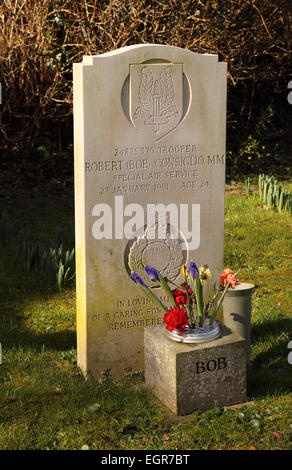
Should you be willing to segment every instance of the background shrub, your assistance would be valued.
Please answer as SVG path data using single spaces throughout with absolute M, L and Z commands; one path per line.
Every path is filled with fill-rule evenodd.
M 36 170 L 55 176 L 67 166 L 72 169 L 72 63 L 81 61 L 83 55 L 102 53 L 131 44 L 144 43 L 169 44 L 200 53 L 218 53 L 220 60 L 228 61 L 228 148 L 229 168 L 246 171 L 281 165 L 291 149 L 291 109 L 287 100 L 289 76 L 291 68 L 291 0 L 215 0 L 199 1 L 187 0 L 81 0 L 2 0 L 0 7 L 0 78 L 2 85 L 3 103 L 1 107 L 0 128 L 2 163 L 6 169 L 14 165 L 25 169 L 27 179 Z

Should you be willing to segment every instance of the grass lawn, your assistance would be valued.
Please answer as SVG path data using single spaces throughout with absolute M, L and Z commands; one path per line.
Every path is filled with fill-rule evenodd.
M 255 193 L 247 196 L 240 185 L 233 185 L 226 190 L 225 266 L 240 270 L 240 279 L 257 285 L 253 294 L 251 362 L 247 378 L 249 404 L 231 408 L 217 408 L 203 412 L 196 409 L 191 416 L 176 418 L 161 408 L 144 385 L 142 372 L 124 374 L 117 382 L 106 380 L 100 383 L 85 383 L 76 364 L 75 305 L 75 290 L 73 284 L 61 293 L 41 279 L 36 272 L 27 272 L 17 252 L 17 239 L 0 248 L 0 339 L 3 349 L 3 364 L 0 368 L 0 449 L 143 449 L 152 450 L 231 449 L 292 449 L 292 366 L 287 362 L 288 351 L 287 346 L 292 337 L 291 290 L 291 215 L 265 209 Z M 56 226 L 73 228 L 74 220 L 72 198 L 31 191 L 31 195 L 7 193 L 0 203 L 0 210 L 5 209 L 15 226 L 34 237 L 53 238 Z

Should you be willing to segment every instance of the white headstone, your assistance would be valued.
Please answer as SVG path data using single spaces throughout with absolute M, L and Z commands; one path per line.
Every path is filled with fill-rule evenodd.
M 219 63 L 217 55 L 202 55 L 172 46 L 154 45 L 136 45 L 95 56 L 84 56 L 82 64 L 74 64 L 75 197 L 77 301 L 77 328 L 78 362 L 84 373 L 96 376 L 109 369 L 114 373 L 127 368 L 136 370 L 144 368 L 143 331 L 144 326 L 162 324 L 163 313 L 153 306 L 130 277 L 130 272 L 134 271 L 151 285 L 143 267 L 148 264 L 158 269 L 173 282 L 180 283 L 179 266 L 192 260 L 199 265 L 208 264 L 214 277 L 218 277 L 223 265 L 226 102 L 226 63 Z

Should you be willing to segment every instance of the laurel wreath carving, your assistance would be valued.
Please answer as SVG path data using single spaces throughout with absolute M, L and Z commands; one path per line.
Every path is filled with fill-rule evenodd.
M 153 74 L 151 70 L 152 69 L 144 68 L 142 70 L 142 76 L 139 88 L 139 99 L 141 104 L 146 107 L 150 105 L 151 105 L 151 98 L 153 87 Z
M 149 239 L 145 237 L 137 239 L 137 241 L 131 247 L 128 259 L 128 264 L 130 269 L 138 274 L 150 288 L 156 285 L 155 282 L 151 281 L 145 271 L 142 259 L 144 250 L 150 245 L 154 242 L 158 242 L 165 244 L 169 248 L 170 252 L 170 258 L 169 262 L 165 268 L 160 271 L 163 277 L 167 277 L 170 281 L 174 281 L 178 277 L 179 273 L 179 266 L 184 263 L 184 256 L 182 251 L 178 240 L 169 238 L 171 237 L 167 233 L 166 239 L 161 240 L 153 239 Z
M 131 248 L 130 250 L 128 262 L 130 269 L 140 275 L 144 280 L 145 276 L 144 267 L 142 261 L 142 255 L 145 248 L 147 247 L 148 243 L 148 239 L 146 238 L 139 238 L 134 244 Z
M 174 89 L 172 77 L 172 72 L 171 67 L 167 67 L 162 70 L 162 71 L 160 75 L 162 91 L 163 95 L 162 102 L 162 108 L 163 108 L 167 107 L 173 103 L 174 99 Z

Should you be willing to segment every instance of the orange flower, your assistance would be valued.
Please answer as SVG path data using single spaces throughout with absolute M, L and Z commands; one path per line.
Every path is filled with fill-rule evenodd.
M 230 281 L 230 287 L 234 289 L 237 284 L 239 284 L 239 280 L 237 276 L 236 275 L 234 276 L 235 273 L 230 269 L 224 269 L 221 275 L 220 276 L 220 285 L 224 287 L 226 286 L 229 281 Z

